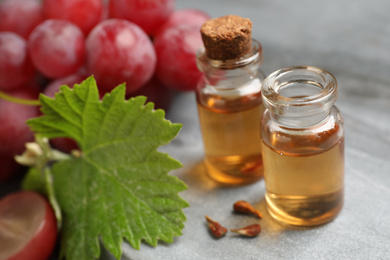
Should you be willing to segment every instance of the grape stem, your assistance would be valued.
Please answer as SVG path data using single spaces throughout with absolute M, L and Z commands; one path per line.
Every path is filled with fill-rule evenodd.
M 36 106 L 40 106 L 40 101 L 38 100 L 27 99 L 17 98 L 7 94 L 1 91 L 0 92 L 0 99 L 3 99 L 11 102 L 25 105 Z
M 72 158 L 72 155 L 67 154 L 51 148 L 48 139 L 39 137 L 36 136 L 36 142 L 26 143 L 26 148 L 25 152 L 21 155 L 15 156 L 15 160 L 20 164 L 27 166 L 34 167 L 39 170 L 42 174 L 42 178 L 41 180 L 44 186 L 44 190 L 42 191 L 48 199 L 54 211 L 57 221 L 57 226 L 59 230 L 62 225 L 62 215 L 60 207 L 56 199 L 53 183 L 53 178 L 51 168 L 53 162 L 55 162 Z
M 46 188 L 47 196 L 55 214 L 57 222 L 57 226 L 58 230 L 60 230 L 62 226 L 62 214 L 58 201 L 56 200 L 53 183 L 53 179 L 52 174 L 51 167 L 45 167 L 43 171 L 44 171 L 44 173 Z

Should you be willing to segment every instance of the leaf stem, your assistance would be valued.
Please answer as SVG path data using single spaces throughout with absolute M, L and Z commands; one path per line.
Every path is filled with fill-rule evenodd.
M 62 225 L 62 215 L 61 210 L 55 195 L 53 181 L 51 169 L 51 167 L 45 167 L 44 169 L 45 183 L 47 195 L 48 198 L 55 214 L 57 221 L 57 226 L 58 230 L 60 230 Z

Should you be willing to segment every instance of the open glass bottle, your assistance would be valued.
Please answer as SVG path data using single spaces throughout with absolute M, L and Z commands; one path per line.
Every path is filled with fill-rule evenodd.
M 268 76 L 263 82 L 262 91 L 263 102 L 266 108 L 262 121 L 261 131 L 267 208 L 271 215 L 282 222 L 302 226 L 309 226 L 321 224 L 332 220 L 341 210 L 343 203 L 344 177 L 344 131 L 342 115 L 334 105 L 337 98 L 337 81 L 329 72 L 315 67 L 304 66 L 281 69 Z

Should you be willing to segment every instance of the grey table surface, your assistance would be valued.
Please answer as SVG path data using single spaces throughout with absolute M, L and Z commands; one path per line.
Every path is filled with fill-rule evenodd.
M 176 0 L 177 8 L 198 8 L 207 12 L 213 17 L 235 14 L 252 19 L 253 25 L 253 37 L 262 43 L 264 51 L 264 63 L 262 67 L 267 74 L 284 67 L 296 65 L 312 65 L 328 70 L 337 78 L 339 85 L 339 98 L 336 104 L 344 115 L 346 131 L 345 202 L 342 212 L 334 221 L 322 226 L 311 228 L 298 228 L 284 225 L 272 219 L 266 211 L 264 198 L 265 188 L 264 181 L 238 188 L 223 188 L 207 178 L 202 164 L 203 150 L 194 93 L 182 93 L 177 96 L 167 116 L 171 121 L 183 123 L 183 129 L 174 141 L 161 149 L 182 162 L 184 167 L 171 173 L 187 183 L 189 188 L 180 195 L 191 204 L 184 210 L 187 220 L 183 235 L 177 238 L 173 244 L 160 243 L 156 249 L 144 244 L 138 252 L 124 243 L 122 259 L 138 260 L 161 259 L 181 260 L 218 259 L 390 259 L 390 14 L 390 1 L 386 0 L 336 0 L 320 1 L 298 0 L 293 1 L 269 0 Z M 264 216 L 259 222 L 263 229 L 258 238 L 248 239 L 230 235 L 218 240 L 212 238 L 208 232 L 204 218 L 206 214 L 231 227 L 254 223 L 253 217 L 232 214 L 232 204 L 239 199 L 248 200 L 263 212 Z M 103 252 L 102 259 L 111 259 L 107 252 Z

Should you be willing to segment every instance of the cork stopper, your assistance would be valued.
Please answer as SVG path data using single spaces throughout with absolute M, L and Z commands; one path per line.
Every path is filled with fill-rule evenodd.
M 217 18 L 206 21 L 202 26 L 200 31 L 206 52 L 208 58 L 216 60 L 227 60 L 240 58 L 251 51 L 252 39 L 251 33 L 252 31 L 252 23 L 249 19 L 234 15 L 229 15 Z

